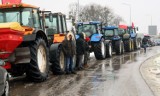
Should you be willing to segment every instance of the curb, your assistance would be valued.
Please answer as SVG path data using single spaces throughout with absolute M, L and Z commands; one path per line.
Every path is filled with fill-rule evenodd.
M 156 95 L 152 88 L 151 87 L 151 86 L 146 79 L 149 79 L 144 76 L 145 73 L 143 72 L 144 68 L 143 68 L 145 63 L 146 65 L 147 63 L 147 61 L 152 60 L 153 60 L 158 57 L 160 56 L 160 54 L 157 54 L 148 58 L 140 64 L 139 68 L 139 72 L 140 72 L 142 78 L 151 91 L 154 96 L 156 96 Z

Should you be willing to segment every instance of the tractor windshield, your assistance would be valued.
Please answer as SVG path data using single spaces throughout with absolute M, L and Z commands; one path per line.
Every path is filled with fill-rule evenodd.
M 96 25 L 84 24 L 79 26 L 78 27 L 78 33 L 84 32 L 84 34 L 85 32 L 88 37 L 92 35 L 93 34 L 97 33 L 96 30 Z
M 35 26 L 33 27 L 38 27 L 39 24 L 38 21 L 36 26 L 36 21 L 35 23 L 33 22 L 38 20 L 38 16 L 37 13 L 33 13 L 32 15 L 32 9 L 28 8 L 23 8 L 25 9 L 16 8 L 18 9 L 14 8 L 16 9 L 4 9 L 0 10 L 0 23 L 13 22 L 18 22 L 23 26 L 27 26 L 31 27 Z
M 119 32 L 119 33 L 117 34 L 122 35 L 126 33 L 125 29 L 121 29 L 120 27 Z
M 49 18 L 45 18 L 45 21 L 47 27 L 49 27 L 47 28 L 51 30 L 51 28 L 53 32 L 54 30 L 53 34 L 57 34 L 58 33 L 57 28 L 57 18 L 55 17 L 53 17 L 53 22 L 51 22 L 50 23 Z
M 114 30 L 105 30 L 105 36 L 113 36 L 114 34 Z
M 135 28 L 129 27 L 128 30 L 129 35 L 131 33 L 136 33 L 136 32 Z

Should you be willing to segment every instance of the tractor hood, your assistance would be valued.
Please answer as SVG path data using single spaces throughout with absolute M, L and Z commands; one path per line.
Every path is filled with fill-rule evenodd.
M 13 30 L 21 31 L 22 32 L 26 30 L 17 22 L 10 22 L 8 23 L 0 23 L 0 29 L 3 29 L 1 28 L 6 29 L 7 28 Z
M 23 36 L 25 29 L 22 27 L 21 26 L 18 22 L 13 22 L 9 23 L 0 23 L 0 58 L 3 59 L 7 58 L 12 54 L 16 47 L 17 48 L 23 41 Z

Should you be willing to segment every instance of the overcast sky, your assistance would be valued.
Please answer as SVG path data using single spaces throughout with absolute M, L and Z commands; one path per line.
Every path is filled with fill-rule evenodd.
M 147 26 L 151 24 L 151 16 L 152 18 L 152 24 L 158 26 L 158 31 L 160 34 L 160 11 L 159 13 L 160 5 L 160 0 L 79 0 L 80 5 L 84 5 L 92 3 L 99 4 L 100 4 L 104 6 L 109 6 L 114 12 L 115 13 L 121 16 L 126 22 L 126 24 L 130 24 L 129 23 L 130 18 L 129 11 L 130 13 L 129 6 L 122 4 L 125 3 L 129 4 L 131 5 L 132 21 L 134 22 L 135 26 L 138 26 L 140 30 L 138 31 L 141 32 L 146 33 L 148 32 L 148 28 Z M 69 9 L 69 4 L 75 2 L 79 1 L 77 0 L 22 0 L 23 2 L 36 5 L 41 7 L 41 9 L 45 8 L 47 10 L 51 10 L 53 12 L 62 12 L 66 14 L 68 13 Z

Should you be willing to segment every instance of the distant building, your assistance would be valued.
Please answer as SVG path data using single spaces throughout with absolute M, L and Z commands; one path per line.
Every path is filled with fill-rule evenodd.
M 155 25 L 151 25 L 149 26 L 148 27 L 148 31 L 149 35 L 157 35 L 157 26 Z

